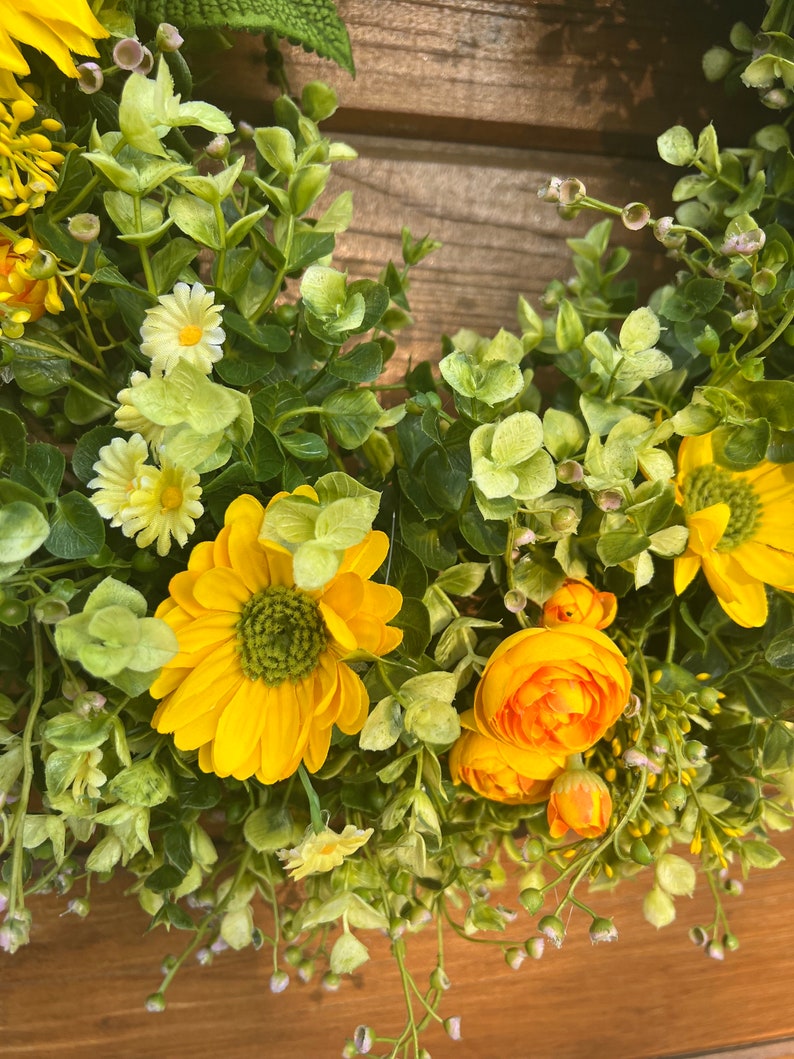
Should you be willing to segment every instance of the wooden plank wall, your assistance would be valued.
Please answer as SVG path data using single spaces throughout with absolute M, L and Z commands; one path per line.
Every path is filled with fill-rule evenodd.
M 566 223 L 536 197 L 536 187 L 552 174 L 578 175 L 599 198 L 619 203 L 642 198 L 659 215 L 670 212 L 669 190 L 677 174 L 654 159 L 654 137 L 676 121 L 698 130 L 712 116 L 722 142 L 744 143 L 749 128 L 775 119 L 745 93 L 734 101 L 701 80 L 699 59 L 707 46 L 724 42 L 735 19 L 759 23 L 765 5 L 759 0 L 338 0 L 351 32 L 358 73 L 355 82 L 323 61 L 288 48 L 287 70 L 293 88 L 319 76 L 335 83 L 343 105 L 328 126 L 356 146 L 361 158 L 335 180 L 334 190 L 353 189 L 356 211 L 353 226 L 340 240 L 338 261 L 355 277 L 374 276 L 390 256 L 398 257 L 401 224 L 443 240 L 443 249 L 416 271 L 411 299 L 417 324 L 401 338 L 399 359 L 437 356 L 440 334 L 467 325 L 488 334 L 513 323 L 517 295 L 536 299 L 550 279 L 571 272 L 564 237 L 584 231 L 587 221 Z M 591 948 L 584 923 L 574 920 L 566 946 L 515 972 L 481 946 L 450 942 L 450 972 L 455 983 L 444 1012 L 463 1015 L 463 1040 L 455 1044 L 436 1031 L 427 1042 L 434 1059 L 650 1059 L 755 1045 L 745 1056 L 792 1056 L 794 1046 L 767 1043 L 793 1038 L 794 868 L 791 858 L 773 873 L 752 875 L 742 898 L 731 900 L 732 922 L 743 946 L 723 964 L 706 959 L 687 942 L 686 926 L 711 915 L 706 885 L 681 905 L 681 922 L 658 934 L 640 916 L 645 881 L 631 883 L 597 901 L 600 911 L 615 916 L 622 934 L 615 945 Z M 209 971 L 192 965 L 175 982 L 165 1014 L 146 1015 L 141 1000 L 157 986 L 159 959 L 183 939 L 162 933 L 144 936 L 146 920 L 119 880 L 95 889 L 89 919 L 59 918 L 65 900 L 37 899 L 33 943 L 2 965 L 0 1056 L 190 1059 L 325 1059 L 339 1055 L 345 1036 L 369 1017 L 385 1032 L 396 1030 L 400 1013 L 400 992 L 385 940 L 376 941 L 372 961 L 335 995 L 295 982 L 283 996 L 271 996 L 266 985 L 272 968 L 260 953 L 223 954 Z M 227 57 L 209 87 L 216 100 L 253 125 L 266 123 L 272 90 L 265 84 L 261 42 L 245 41 Z M 670 268 L 650 234 L 617 235 L 635 249 L 637 273 L 646 289 Z M 429 933 L 412 939 L 415 967 L 430 969 L 434 940 Z M 794 842 L 786 836 L 781 847 L 792 857 Z

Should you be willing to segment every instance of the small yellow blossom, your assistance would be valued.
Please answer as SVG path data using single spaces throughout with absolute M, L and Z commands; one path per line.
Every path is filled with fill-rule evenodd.
M 100 789 L 106 781 L 108 776 L 97 767 L 103 756 L 101 749 L 95 748 L 85 753 L 79 765 L 72 786 L 72 792 L 75 799 L 85 796 L 95 799 L 100 797 Z
M 182 468 L 163 457 L 161 468 L 143 465 L 129 497 L 129 501 L 121 513 L 123 534 L 129 537 L 135 536 L 138 547 L 145 547 L 157 540 L 157 555 L 164 556 L 169 553 L 172 536 L 182 547 L 186 544 L 188 537 L 195 529 L 195 521 L 204 511 L 199 499 L 200 495 L 199 476 L 195 471 Z
M 137 486 L 139 476 L 148 456 L 148 448 L 142 436 L 136 433 L 130 439 L 116 438 L 99 450 L 99 459 L 92 465 L 96 475 L 88 484 L 89 488 L 97 490 L 91 499 L 102 517 L 110 520 L 111 526 L 121 526 L 124 520 L 123 513 L 129 503 L 131 494 Z
M 363 846 L 373 833 L 373 828 L 359 829 L 348 823 L 340 834 L 328 828 L 318 833 L 308 829 L 302 842 L 293 849 L 279 851 L 279 857 L 286 862 L 285 867 L 293 879 L 298 880 L 310 875 L 325 872 L 342 864 L 345 858 Z
M 189 287 L 185 282 L 176 283 L 172 294 L 160 296 L 158 305 L 148 310 L 141 331 L 141 352 L 152 360 L 152 370 L 168 374 L 180 360 L 186 360 L 207 375 L 211 372 L 213 363 L 221 359 L 225 333 L 220 325 L 222 305 L 215 305 L 213 293 L 208 291 L 198 282 Z

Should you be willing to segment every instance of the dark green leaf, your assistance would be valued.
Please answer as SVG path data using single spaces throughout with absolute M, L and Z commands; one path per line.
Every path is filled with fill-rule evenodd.
M 6 462 L 19 465 L 24 465 L 26 457 L 25 427 L 21 419 L 15 413 L 0 407 L 0 468 Z
M 353 449 L 360 445 L 368 438 L 381 416 L 382 410 L 374 394 L 369 390 L 342 390 L 331 394 L 322 404 L 322 415 L 329 428 L 340 445 L 344 448 Z
M 186 267 L 191 263 L 198 253 L 198 246 L 191 240 L 177 236 L 153 255 L 151 261 L 153 273 L 158 292 L 162 293 L 170 291 Z
M 403 630 L 403 648 L 413 658 L 420 658 L 431 639 L 430 618 L 427 609 L 421 601 L 412 597 L 405 597 L 400 611 L 390 623 Z
M 144 16 L 154 25 L 167 21 L 184 29 L 222 29 L 243 30 L 254 33 L 272 32 L 296 42 L 324 57 L 331 59 L 348 72 L 354 74 L 354 65 L 347 31 L 331 0 L 136 0 L 136 12 L 138 16 Z
M 25 467 L 16 469 L 12 474 L 12 479 L 40 494 L 45 499 L 54 500 L 58 493 L 65 469 L 65 458 L 58 448 L 48 444 L 40 443 L 31 445 L 28 449 Z
M 776 635 L 767 646 L 765 652 L 765 657 L 768 663 L 777 669 L 794 669 L 794 627 L 789 627 Z
M 362 383 L 374 381 L 380 375 L 383 364 L 382 350 L 379 343 L 374 341 L 361 344 L 355 347 L 343 356 L 330 360 L 328 368 L 329 372 L 338 378 L 353 382 Z
M 224 315 L 224 326 L 232 333 L 244 338 L 253 345 L 260 349 L 274 353 L 284 352 L 290 348 L 291 338 L 289 331 L 282 327 L 274 324 L 257 324 L 251 323 L 242 316 L 226 311 Z
M 183 878 L 183 874 L 171 864 L 164 864 L 149 875 L 145 881 L 146 888 L 156 893 L 160 893 L 175 889 L 179 886 Z
M 55 506 L 49 535 L 44 545 L 51 554 L 59 558 L 72 559 L 84 558 L 99 551 L 105 540 L 104 524 L 97 510 L 86 496 L 73 490 L 58 500 Z
M 280 436 L 279 440 L 284 449 L 297 459 L 307 461 L 317 461 L 324 460 L 328 455 L 328 447 L 322 437 L 313 433 L 307 432 L 303 433 L 296 433 L 285 436 Z
M 114 437 L 124 437 L 124 432 L 115 427 L 104 425 L 96 427 L 81 435 L 76 444 L 72 458 L 72 468 L 74 473 L 81 482 L 86 483 L 95 476 L 93 465 L 99 458 L 99 450 L 110 443 Z
M 485 520 L 477 507 L 473 505 L 462 516 L 460 520 L 460 528 L 464 537 L 474 550 L 482 555 L 502 555 L 507 547 L 507 536 L 508 528 L 505 522 L 490 520 Z
M 175 867 L 184 876 L 189 870 L 193 862 L 190 846 L 190 839 L 187 831 L 181 824 L 174 824 L 167 829 L 164 834 L 164 854 L 167 863 Z

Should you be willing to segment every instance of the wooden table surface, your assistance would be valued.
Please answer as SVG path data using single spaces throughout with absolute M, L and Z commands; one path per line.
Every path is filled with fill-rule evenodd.
M 536 187 L 550 175 L 577 175 L 597 197 L 622 204 L 639 197 L 659 216 L 672 211 L 668 193 L 679 173 L 654 158 L 654 137 L 679 121 L 696 131 L 713 116 L 722 143 L 744 144 L 748 129 L 776 120 L 746 93 L 727 101 L 721 85 L 705 85 L 698 66 L 705 47 L 726 42 L 731 24 L 739 18 L 757 26 L 765 10 L 762 0 L 394 0 L 338 0 L 351 32 L 358 73 L 356 81 L 297 49 L 284 49 L 293 86 L 320 76 L 336 84 L 343 104 L 328 126 L 356 146 L 361 158 L 341 169 L 332 190 L 354 190 L 354 225 L 339 240 L 337 264 L 355 277 L 374 276 L 390 256 L 398 257 L 401 225 L 442 240 L 444 247 L 416 271 L 411 293 L 416 325 L 400 338 L 399 359 L 438 356 L 440 335 L 466 325 L 487 334 L 513 325 L 517 296 L 536 300 L 548 282 L 572 271 L 565 237 L 582 232 L 596 217 L 567 224 L 536 197 Z M 511 972 L 496 951 L 450 939 L 451 989 L 444 1012 L 463 1016 L 461 1042 L 431 1032 L 426 1043 L 434 1059 L 640 1059 L 735 1051 L 734 1059 L 792 1059 L 794 1031 L 794 839 L 785 835 L 779 844 L 789 858 L 773 872 L 752 874 L 742 898 L 729 899 L 733 925 L 742 947 L 722 964 L 707 958 L 687 940 L 686 926 L 710 916 L 709 894 L 703 881 L 691 902 L 679 898 L 680 921 L 658 933 L 642 920 L 643 877 L 597 899 L 602 914 L 615 916 L 621 934 L 618 943 L 591 947 L 584 923 L 574 920 L 564 947 Z M 324 1059 L 336 1057 L 357 1023 L 370 1020 L 385 1033 L 397 1029 L 401 1006 L 398 982 L 385 939 L 376 942 L 371 962 L 335 995 L 296 981 L 279 997 L 267 990 L 271 968 L 263 953 L 223 953 L 209 970 L 191 965 L 176 979 L 164 1014 L 145 1014 L 142 999 L 158 986 L 160 958 L 183 939 L 160 931 L 145 936 L 146 919 L 119 879 L 95 889 L 90 918 L 60 917 L 64 900 L 37 898 L 32 944 L 2 963 L 0 1055 L 6 1057 L 156 1059 Z M 209 89 L 237 118 L 264 124 L 268 110 L 260 41 L 235 50 Z M 633 247 L 637 275 L 646 290 L 671 268 L 650 234 L 617 232 L 617 240 Z M 433 938 L 425 933 L 412 939 L 412 967 L 431 969 Z
M 727 899 L 731 925 L 741 945 L 721 963 L 708 958 L 687 939 L 687 927 L 711 916 L 711 895 L 702 878 L 692 899 L 678 899 L 679 920 L 658 932 L 643 920 L 640 905 L 650 877 L 622 884 L 617 892 L 596 896 L 598 912 L 614 917 L 620 936 L 614 943 L 591 946 L 584 916 L 574 916 L 564 945 L 513 972 L 492 948 L 448 937 L 448 970 L 454 984 L 444 998 L 444 1015 L 462 1015 L 462 1040 L 453 1043 L 443 1032 L 430 1031 L 426 1044 L 434 1059 L 645 1059 L 711 1053 L 734 1047 L 794 1038 L 794 899 L 794 835 L 779 844 L 789 858 L 773 871 L 752 873 L 742 896 Z M 324 992 L 316 981 L 305 985 L 294 978 L 285 993 L 273 996 L 267 987 L 272 967 L 267 951 L 222 952 L 209 969 L 188 964 L 172 983 L 166 1012 L 150 1015 L 143 1010 L 143 999 L 159 985 L 160 960 L 184 941 L 185 934 L 144 933 L 148 918 L 131 899 L 122 899 L 123 879 L 95 888 L 90 917 L 60 916 L 67 899 L 48 896 L 33 901 L 36 923 L 31 944 L 5 963 L 0 1005 L 3 1025 L 0 1056 L 69 1059 L 90 1056 L 105 1059 L 335 1059 L 358 1023 L 367 1022 L 385 1034 L 402 1025 L 399 980 L 386 940 L 372 934 L 372 959 L 335 993 Z M 410 938 L 409 962 L 418 979 L 434 967 L 435 932 L 426 930 Z M 794 1044 L 748 1052 L 747 1059 L 793 1056 Z

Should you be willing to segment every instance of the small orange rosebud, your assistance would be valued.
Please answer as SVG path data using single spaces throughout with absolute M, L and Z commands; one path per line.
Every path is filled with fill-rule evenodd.
M 591 839 L 600 836 L 607 828 L 612 810 L 612 800 L 607 786 L 598 774 L 582 767 L 566 770 L 553 781 L 547 811 L 550 833 L 553 838 L 561 838 L 570 828 L 583 838 Z
M 617 601 L 615 595 L 609 592 L 599 592 L 587 579 L 568 579 L 547 601 L 544 606 L 542 621 L 546 627 L 552 628 L 569 623 L 576 623 L 600 630 L 605 628 L 611 624 L 617 614 Z

